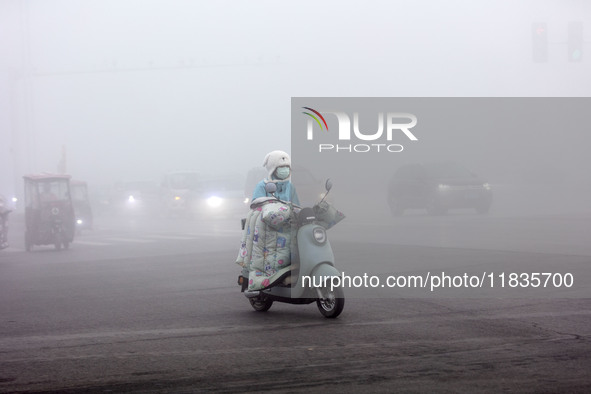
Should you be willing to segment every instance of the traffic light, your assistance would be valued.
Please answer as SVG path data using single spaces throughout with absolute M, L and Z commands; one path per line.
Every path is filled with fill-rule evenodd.
M 567 47 L 568 53 L 567 53 L 569 62 L 582 62 L 583 40 L 583 23 L 580 21 L 570 21 L 568 27 L 568 43 Z
M 546 62 L 548 59 L 548 47 L 547 28 L 545 22 L 536 22 L 532 24 L 533 62 Z

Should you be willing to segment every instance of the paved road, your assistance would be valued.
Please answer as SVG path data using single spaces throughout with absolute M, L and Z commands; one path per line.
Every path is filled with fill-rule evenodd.
M 425 294 L 409 297 L 404 289 L 386 289 L 386 293 L 366 293 L 348 297 L 343 315 L 334 321 L 322 318 L 314 304 L 303 306 L 275 304 L 267 314 L 253 311 L 234 283 L 238 270 L 233 263 L 239 232 L 233 220 L 199 222 L 183 221 L 155 222 L 140 218 L 99 219 L 96 229 L 78 238 L 70 250 L 58 252 L 49 247 L 39 247 L 32 253 L 23 252 L 19 243 L 21 230 L 18 220 L 12 224 L 11 247 L 0 254 L 0 392 L 196 392 L 200 391 L 349 392 L 424 392 L 437 391 L 458 392 L 591 392 L 591 301 L 583 296 L 589 287 L 580 285 L 574 290 L 561 289 L 547 297 L 493 298 L 471 291 L 441 297 Z M 586 217 L 532 217 L 524 219 L 450 215 L 439 219 L 412 215 L 397 221 L 373 221 L 360 230 L 341 225 L 329 231 L 341 269 L 356 273 L 418 272 L 429 268 L 420 262 L 437 262 L 441 269 L 503 270 L 515 264 L 542 264 L 552 268 L 558 260 L 570 267 L 591 267 L 591 255 L 572 229 L 585 231 L 589 225 Z M 370 238 L 375 250 L 373 258 L 361 250 Z M 378 261 L 390 253 L 395 255 L 388 266 Z M 580 282 L 588 271 L 580 269 Z M 555 247 L 546 247 L 550 239 Z

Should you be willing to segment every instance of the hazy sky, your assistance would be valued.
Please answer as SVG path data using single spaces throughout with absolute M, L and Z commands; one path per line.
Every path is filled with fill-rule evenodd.
M 159 179 L 166 170 L 194 169 L 204 172 L 231 172 L 243 176 L 250 167 L 261 165 L 265 153 L 275 149 L 290 150 L 290 97 L 295 96 L 380 96 L 389 97 L 452 96 L 588 96 L 591 91 L 590 54 L 586 52 L 582 63 L 568 63 L 566 55 L 567 24 L 572 20 L 582 20 L 589 53 L 591 6 L 587 1 L 281 1 L 83 0 L 0 0 L 0 193 L 11 194 L 16 180 L 26 172 L 55 171 L 64 145 L 70 175 L 96 183 L 109 183 L 118 179 Z M 532 63 L 531 28 L 536 20 L 548 23 L 549 61 L 542 64 Z

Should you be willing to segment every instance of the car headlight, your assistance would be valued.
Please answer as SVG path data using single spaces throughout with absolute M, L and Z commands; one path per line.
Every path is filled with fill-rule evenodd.
M 486 190 L 491 190 L 491 187 L 489 183 L 485 183 L 484 185 L 483 183 L 483 188 Z
M 438 186 L 438 190 L 441 191 L 448 191 L 451 187 L 450 185 L 444 184 L 439 184 Z
M 181 197 L 179 196 L 174 196 L 174 200 L 177 201 L 181 200 Z
M 325 243 L 327 238 L 326 236 L 326 232 L 323 228 L 319 227 L 317 227 L 313 229 L 313 236 L 316 242 L 317 242 L 320 244 L 321 244 Z
M 250 199 L 249 198 L 245 198 L 243 201 L 244 204 L 248 204 L 250 201 Z
M 133 195 L 130 195 L 128 198 L 128 202 L 133 203 L 136 201 Z
M 212 196 L 207 199 L 207 203 L 210 207 L 214 208 L 218 208 L 222 204 L 223 200 L 222 198 L 216 196 Z
M 80 219 L 77 219 L 76 222 L 79 226 L 80 225 L 84 222 Z

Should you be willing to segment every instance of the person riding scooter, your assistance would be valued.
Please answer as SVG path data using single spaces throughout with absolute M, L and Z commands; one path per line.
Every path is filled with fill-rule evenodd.
M 238 282 L 247 296 L 252 296 L 258 294 L 256 290 L 265 284 L 272 276 L 276 269 L 289 266 L 292 234 L 289 219 L 291 212 L 284 206 L 279 207 L 276 203 L 273 208 L 269 203 L 274 202 L 278 198 L 285 202 L 291 202 L 297 205 L 299 201 L 295 188 L 291 182 L 291 161 L 289 155 L 283 151 L 276 150 L 268 153 L 263 162 L 263 166 L 268 170 L 268 177 L 260 181 L 254 189 L 252 198 L 251 211 L 247 219 L 252 226 L 246 225 L 247 232 L 252 228 L 252 232 L 243 237 L 238 257 L 236 262 L 243 267 L 242 273 L 239 277 Z M 262 222 L 256 222 L 260 212 L 272 221 L 280 221 L 282 222 L 268 225 Z M 268 183 L 274 183 L 276 192 L 272 196 L 265 190 Z M 249 264 L 254 260 L 256 264 Z M 278 211 L 273 211 L 276 207 Z
M 265 185 L 265 192 L 272 197 L 260 198 L 251 205 L 251 210 L 243 223 L 243 234 L 242 245 L 236 262 L 246 268 L 249 276 L 240 278 L 247 281 L 247 291 L 242 281 L 243 291 L 254 310 L 261 312 L 267 311 L 275 301 L 293 304 L 307 304 L 316 302 L 320 313 L 328 318 L 336 318 L 342 311 L 345 304 L 342 285 L 333 283 L 333 279 L 339 277 L 340 273 L 335 266 L 334 255 L 326 234 L 327 230 L 343 219 L 344 215 L 323 199 L 313 207 L 303 208 L 296 207 L 293 203 L 280 200 L 276 196 L 276 183 L 270 182 Z M 328 179 L 325 186 L 327 193 L 333 185 Z

